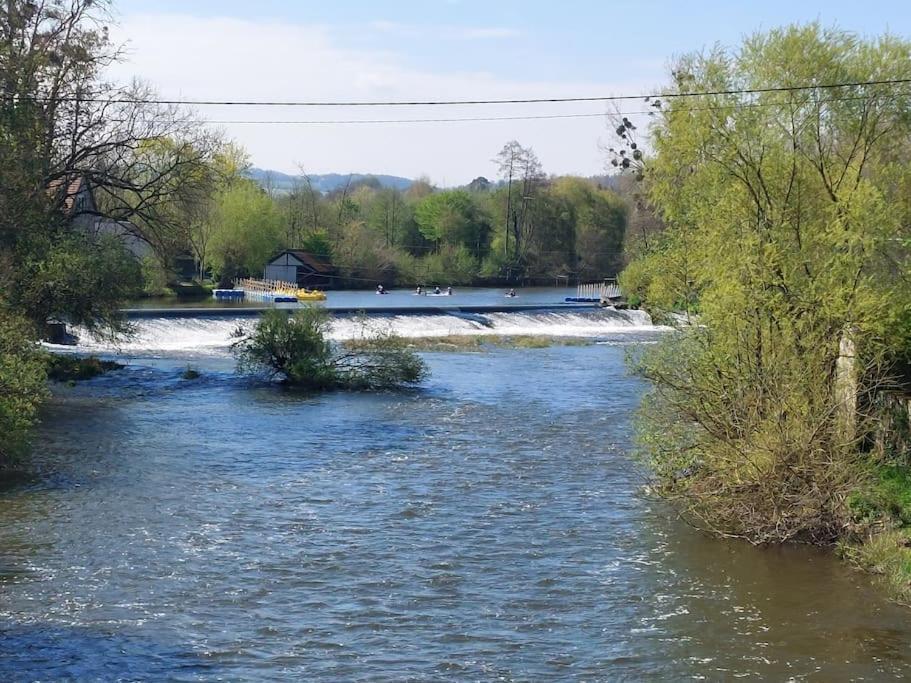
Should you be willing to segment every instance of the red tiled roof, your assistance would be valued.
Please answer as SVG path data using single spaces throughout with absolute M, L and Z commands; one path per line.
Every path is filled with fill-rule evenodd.
M 53 197 L 58 198 L 61 202 L 61 211 L 66 217 L 71 217 L 74 212 L 76 199 L 83 187 L 83 185 L 86 181 L 83 176 L 79 176 L 69 180 L 61 178 L 51 181 L 48 185 L 47 192 Z

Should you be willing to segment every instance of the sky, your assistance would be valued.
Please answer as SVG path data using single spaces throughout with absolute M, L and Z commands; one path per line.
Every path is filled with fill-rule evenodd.
M 165 98 L 191 100 L 370 101 L 563 97 L 593 97 L 657 92 L 666 81 L 673 57 L 716 44 L 736 45 L 743 35 L 793 22 L 818 21 L 867 36 L 888 32 L 911 38 L 911 1 L 779 0 L 625 0 L 541 2 L 534 0 L 442 0 L 369 2 L 365 0 L 114 0 L 116 22 L 112 37 L 126 47 L 124 60 L 112 68 L 111 77 L 125 82 L 139 77 Z M 248 150 L 254 166 L 290 173 L 385 173 L 413 178 L 423 176 L 444 187 L 463 184 L 480 175 L 496 177 L 495 154 L 512 138 L 535 149 L 547 173 L 593 175 L 605 172 L 604 146 L 610 143 L 604 103 L 432 107 L 277 107 L 198 107 L 199 113 Z M 575 118 L 482 121 L 343 124 L 338 121 L 521 116 L 571 115 Z

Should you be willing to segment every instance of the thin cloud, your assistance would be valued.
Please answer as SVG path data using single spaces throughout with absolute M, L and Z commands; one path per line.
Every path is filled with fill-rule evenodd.
M 474 28 L 464 29 L 459 32 L 459 37 L 470 40 L 483 39 L 506 39 L 515 38 L 521 36 L 522 32 L 517 29 L 502 27 L 489 27 L 487 28 Z
M 372 30 L 380 33 L 411 37 L 423 35 L 430 35 L 449 40 L 499 40 L 516 38 L 523 34 L 519 29 L 508 27 L 465 27 L 453 25 L 433 25 L 411 24 L 381 19 L 370 22 L 367 26 Z
M 409 41 L 395 41 L 398 49 L 352 49 L 339 42 L 331 26 L 165 14 L 127 15 L 113 35 L 115 42 L 129 41 L 127 61 L 113 66 L 107 74 L 120 83 L 140 76 L 168 99 L 319 100 L 493 99 L 646 91 L 643 82 L 594 82 L 505 77 L 501 74 L 444 68 L 416 62 L 407 51 Z M 247 125 L 226 123 L 235 120 L 262 120 L 390 118 L 405 119 L 474 116 L 514 116 L 518 114 L 561 114 L 600 111 L 600 105 L 582 107 L 576 104 L 533 107 L 501 105 L 476 108 L 457 107 L 444 110 L 418 107 L 389 111 L 336 108 L 330 110 L 205 107 L 199 112 L 212 121 L 223 121 L 227 133 L 247 148 L 257 166 L 292 172 L 299 161 L 317 173 L 349 169 L 416 177 L 422 174 L 466 182 L 478 175 L 492 176 L 496 172 L 490 160 L 506 141 L 514 138 L 534 147 L 549 172 L 598 173 L 605 163 L 597 144 L 606 127 L 600 118 L 475 123 L 367 125 Z M 448 43 L 450 52 L 457 53 L 459 42 Z
M 410 28 L 407 25 L 397 22 L 385 20 L 377 20 L 370 22 L 369 26 L 376 31 L 386 33 L 400 33 Z

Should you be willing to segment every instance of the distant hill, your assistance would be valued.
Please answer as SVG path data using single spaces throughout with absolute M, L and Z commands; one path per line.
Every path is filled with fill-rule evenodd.
M 322 193 L 328 193 L 344 187 L 349 181 L 353 184 L 365 180 L 376 179 L 382 187 L 406 190 L 410 187 L 413 181 L 403 177 L 379 174 L 362 174 L 358 173 L 346 174 L 331 173 L 309 175 L 312 186 Z M 247 176 L 257 182 L 264 187 L 271 186 L 275 191 L 288 192 L 298 183 L 303 183 L 303 177 L 270 170 L 253 167 L 247 171 Z

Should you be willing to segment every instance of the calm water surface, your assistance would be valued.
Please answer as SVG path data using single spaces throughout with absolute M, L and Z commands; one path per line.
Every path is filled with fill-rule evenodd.
M 175 360 L 134 360 L 128 369 L 71 389 L 61 388 L 39 434 L 35 465 L 0 491 L 0 680 L 160 680 L 491 681 L 691 679 L 878 680 L 911 676 L 911 620 L 908 612 L 888 604 L 860 577 L 826 555 L 804 549 L 762 550 L 708 539 L 671 520 L 666 509 L 638 494 L 642 479 L 629 457 L 631 417 L 645 387 L 625 373 L 622 344 L 427 356 L 435 375 L 420 390 L 406 394 L 302 396 L 234 379 L 228 359 L 210 359 L 199 382 L 182 382 Z
M 410 289 L 390 289 L 386 295 L 378 295 L 372 290 L 336 290 L 327 292 L 327 299 L 323 305 L 329 308 L 420 307 L 474 305 L 522 305 L 563 304 L 566 297 L 576 296 L 577 288 L 553 287 L 534 287 L 518 288 L 516 298 L 505 298 L 506 288 L 481 288 L 455 287 L 452 296 L 430 294 L 419 296 Z M 128 308 L 268 308 L 272 305 L 253 301 L 235 301 L 217 300 L 211 297 L 188 299 L 169 298 L 147 298 L 130 302 Z M 446 285 L 441 285 L 444 292 Z

